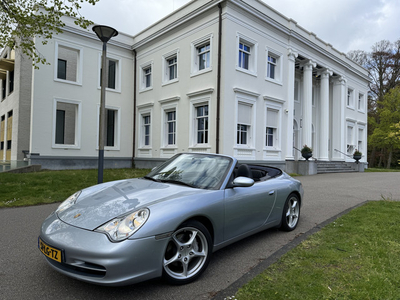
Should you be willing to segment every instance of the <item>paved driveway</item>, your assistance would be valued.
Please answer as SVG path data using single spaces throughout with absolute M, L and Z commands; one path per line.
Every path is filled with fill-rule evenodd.
M 223 299 L 225 294 L 234 293 L 235 289 L 252 276 L 253 271 L 262 269 L 267 261 L 278 254 L 280 249 L 287 249 L 293 240 L 296 241 L 307 233 L 338 214 L 367 200 L 400 199 L 400 173 L 346 173 L 344 174 L 332 174 L 298 177 L 302 182 L 305 190 L 305 196 L 301 219 L 298 227 L 294 232 L 286 233 L 275 230 L 268 230 L 227 247 L 215 253 L 208 268 L 199 280 L 191 284 L 183 286 L 170 286 L 158 279 L 132 286 L 115 288 L 96 286 L 80 282 L 57 273 L 48 266 L 37 248 L 37 236 L 42 222 L 58 204 L 12 209 L 0 209 L 0 299 L 142 299 L 186 299 Z

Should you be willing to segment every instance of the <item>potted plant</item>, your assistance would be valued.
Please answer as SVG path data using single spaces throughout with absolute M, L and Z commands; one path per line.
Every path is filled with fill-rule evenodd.
M 353 154 L 353 159 L 357 160 L 356 161 L 357 164 L 359 161 L 362 157 L 362 153 L 356 149 Z
M 312 148 L 311 148 L 306 145 L 305 144 L 301 150 L 301 153 L 303 157 L 307 160 L 312 157 Z

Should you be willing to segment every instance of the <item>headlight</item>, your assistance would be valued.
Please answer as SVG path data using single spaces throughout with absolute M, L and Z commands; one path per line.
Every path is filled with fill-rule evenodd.
M 97 232 L 106 233 L 112 241 L 118 242 L 128 238 L 140 228 L 146 222 L 148 218 L 150 213 L 148 209 L 144 208 L 127 215 L 117 218 L 116 218 L 101 226 L 95 230 Z
M 76 203 L 76 201 L 80 195 L 81 193 L 81 191 L 79 191 L 69 197 L 63 202 L 60 204 L 56 211 L 56 213 L 59 213 L 67 209 Z

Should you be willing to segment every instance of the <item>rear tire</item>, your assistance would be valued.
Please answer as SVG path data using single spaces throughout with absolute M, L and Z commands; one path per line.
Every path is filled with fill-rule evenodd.
M 198 278 L 207 267 L 212 253 L 212 241 L 211 236 L 206 227 L 201 223 L 195 220 L 191 220 L 182 224 L 172 235 L 166 249 L 163 260 L 163 276 L 165 280 L 172 284 L 179 285 L 190 283 Z
M 294 194 L 290 194 L 286 200 L 282 214 L 281 225 L 281 229 L 285 231 L 290 231 L 294 230 L 297 226 L 299 221 L 300 215 L 300 200 L 298 195 Z

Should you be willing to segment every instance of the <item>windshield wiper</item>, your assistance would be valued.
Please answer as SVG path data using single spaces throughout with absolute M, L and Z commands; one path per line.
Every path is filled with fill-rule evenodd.
M 166 183 L 172 183 L 186 186 L 194 188 L 198 188 L 197 187 L 191 184 L 184 182 L 176 180 L 166 179 L 164 180 L 160 180 L 161 182 Z
M 152 177 L 148 176 L 144 176 L 143 178 L 151 180 L 157 182 L 161 182 L 161 181 Z

